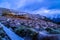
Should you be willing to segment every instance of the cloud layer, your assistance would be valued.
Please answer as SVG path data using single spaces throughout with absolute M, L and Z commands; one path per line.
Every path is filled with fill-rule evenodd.
M 32 9 L 37 9 L 37 6 L 39 8 L 44 7 L 50 9 L 60 9 L 60 0 L 0 0 L 0 7 L 3 6 L 1 7 L 5 7 L 5 5 L 10 5 L 5 8 L 19 9 L 19 8 L 26 9 L 30 9 L 28 8 Z M 31 8 L 31 7 L 32 7 L 33 8 Z
M 39 14 L 43 14 L 41 15 L 45 14 L 43 15 L 47 14 L 45 15 L 52 14 L 60 14 L 60 0 L 0 0 L 0 7 L 2 7 L 12 9 L 16 10 L 29 12 Z

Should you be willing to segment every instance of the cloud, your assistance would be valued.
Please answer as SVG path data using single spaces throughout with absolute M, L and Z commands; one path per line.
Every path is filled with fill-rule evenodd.
M 44 2 L 41 0 L 18 0 L 10 2 L 12 3 L 12 6 L 16 6 L 13 8 L 19 9 L 24 7 L 24 9 L 27 5 L 28 6 L 32 4 L 35 4 L 40 2 Z
M 48 14 L 46 15 L 51 14 L 53 14 L 60 13 L 60 0 L 2 0 L 4 1 L 0 1 L 1 3 L 0 2 L 0 7 L 2 7 L 12 9 L 22 11 L 31 12 L 37 14 L 43 14 L 41 15 L 45 14 L 43 15 Z
M 60 15 L 60 0 L 0 0 L 0 7 L 12 9 L 20 11 L 22 11 L 34 14 L 38 14 L 50 17 L 55 17 L 56 15 Z
M 39 13 L 44 14 L 56 14 L 54 13 L 60 14 L 60 10 L 54 9 L 50 10 L 52 9 L 48 9 L 43 8 L 33 11 L 33 13 L 41 14 Z
M 17 9 L 26 10 L 30 10 L 31 11 L 39 9 L 43 7 L 50 9 L 60 9 L 60 0 L 0 0 L 0 3 L 2 3 L 0 6 L 3 7 L 9 8 L 10 7 L 6 7 L 5 4 L 6 4 L 10 4 L 6 6 L 10 6 L 11 9 L 15 9 L 19 10 Z M 7 2 L 8 3 L 6 3 L 6 2 Z M 4 5 L 3 6 L 3 4 L 4 4 Z
M 24 5 L 25 6 L 19 7 L 18 8 L 19 10 L 26 11 L 33 11 L 38 10 L 43 7 L 43 8 L 48 9 L 55 9 L 59 10 L 60 8 L 60 0 L 41 0 L 43 1 L 39 0 L 31 0 L 33 1 L 29 0 L 27 1 L 25 0 Z
M 10 6 L 11 9 L 18 9 L 23 7 L 28 6 L 32 4 L 35 4 L 40 2 L 40 3 L 43 2 L 43 0 L 2 0 L 1 3 L 0 7 L 4 7 L 4 8 L 6 7 L 6 8 L 9 8 L 7 6 Z M 7 6 L 5 6 L 7 4 Z M 5 7 L 4 6 L 5 6 Z
M 9 10 L 11 5 L 7 2 L 3 2 L 5 3 L 0 3 L 0 7 L 7 8 L 9 8 Z

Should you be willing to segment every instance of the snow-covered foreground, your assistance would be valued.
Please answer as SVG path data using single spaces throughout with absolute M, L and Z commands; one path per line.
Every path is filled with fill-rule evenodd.
M 2 24 L 0 22 L 0 26 L 4 27 L 3 28 L 3 29 L 9 37 L 11 40 L 24 40 L 24 39 L 20 37 L 13 32 Z

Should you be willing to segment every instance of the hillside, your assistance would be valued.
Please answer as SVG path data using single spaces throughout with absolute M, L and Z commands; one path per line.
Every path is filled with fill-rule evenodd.
M 1 15 L 0 15 L 0 22 L 9 28 L 8 29 L 12 30 L 15 33 L 25 39 L 25 40 L 29 40 L 30 39 L 30 40 L 48 40 L 49 39 L 49 40 L 52 40 L 52 39 L 55 40 L 56 39 L 57 40 L 56 35 L 52 35 L 52 34 L 60 34 L 60 25 L 52 22 L 49 18 L 46 17 L 38 14 L 30 14 L 31 13 L 21 12 L 19 13 L 19 12 L 13 12 L 14 11 L 8 10 L 8 9 L 6 10 L 4 9 L 1 11 Z M 41 34 L 41 37 L 40 37 Z M 20 13 L 22 13 L 20 14 Z M 50 34 L 48 35 L 48 34 Z M 18 14 L 17 14 L 18 13 Z M 46 35 L 45 34 L 46 34 Z

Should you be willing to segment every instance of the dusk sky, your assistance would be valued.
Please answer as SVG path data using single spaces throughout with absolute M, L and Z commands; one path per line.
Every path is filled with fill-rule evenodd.
M 51 14 L 60 14 L 60 0 L 0 0 L 0 7 L 12 9 L 16 10 L 29 12 L 37 14 L 48 14 L 46 15 Z

